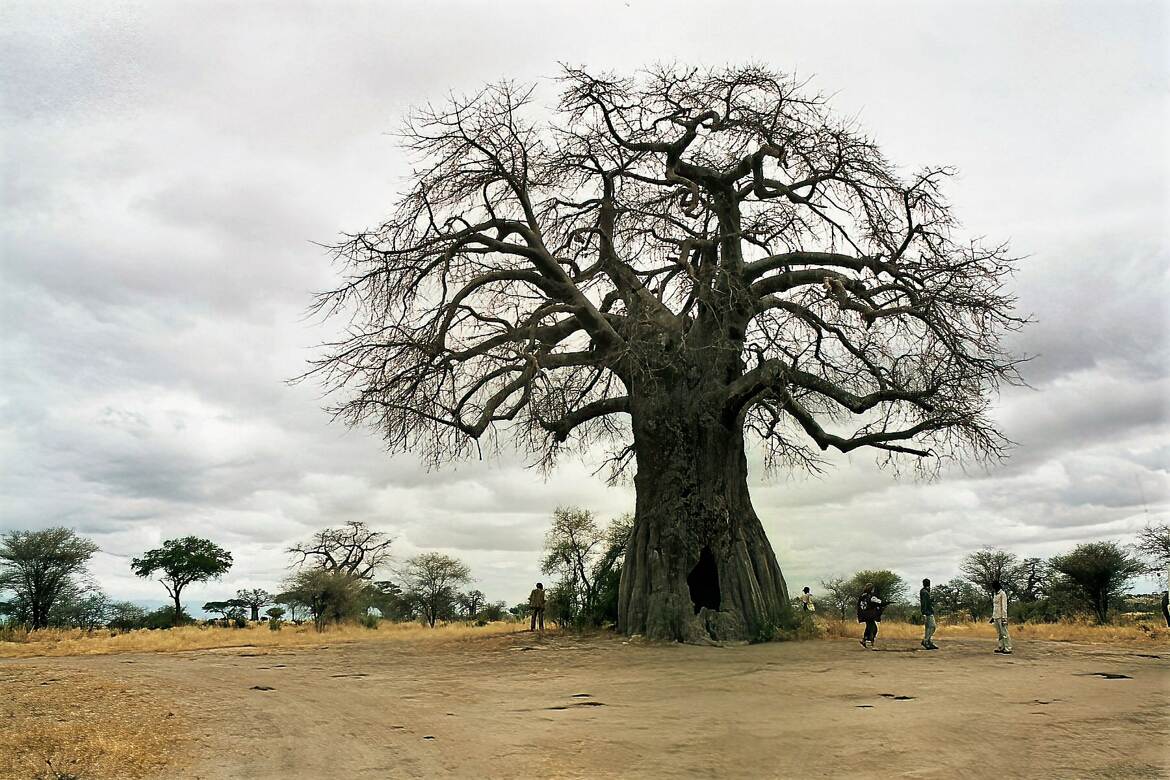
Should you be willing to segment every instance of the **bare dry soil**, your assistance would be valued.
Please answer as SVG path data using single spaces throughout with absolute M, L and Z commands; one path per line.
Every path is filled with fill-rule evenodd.
M 1018 641 L 1014 656 L 995 655 L 991 640 L 950 640 L 937 652 L 922 651 L 910 640 L 888 640 L 871 652 L 848 640 L 795 642 L 722 648 L 627 642 L 614 637 L 534 636 L 522 633 L 450 642 L 373 642 L 311 648 L 238 648 L 169 653 L 13 660 L 0 665 L 95 675 L 114 684 L 155 691 L 186 724 L 186 760 L 166 776 L 221 780 L 244 778 L 528 777 L 686 777 L 1141 778 L 1170 776 L 1170 648 Z

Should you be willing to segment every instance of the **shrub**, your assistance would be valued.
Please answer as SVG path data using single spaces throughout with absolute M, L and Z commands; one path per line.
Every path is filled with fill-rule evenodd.
M 381 619 L 378 615 L 370 613 L 366 613 L 359 619 L 359 623 L 367 629 L 377 629 Z

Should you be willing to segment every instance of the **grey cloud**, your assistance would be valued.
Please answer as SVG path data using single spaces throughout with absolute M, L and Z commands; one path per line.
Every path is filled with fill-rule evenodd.
M 508 28 L 524 47 L 485 45 L 482 32 L 499 20 L 492 6 L 354 5 L 231 6 L 210 14 L 191 4 L 6 4 L 0 11 L 0 64 L 5 71 L 0 232 L 0 428 L 0 530 L 69 523 L 103 545 L 93 569 L 104 588 L 121 597 L 159 600 L 159 586 L 130 576 L 128 559 L 167 537 L 195 531 L 230 545 L 238 560 L 230 578 L 192 591 L 192 602 L 253 585 L 276 587 L 286 571 L 285 546 L 326 525 L 361 519 L 395 534 L 398 557 L 435 547 L 468 559 L 488 597 L 519 601 L 534 581 L 547 516 L 557 504 L 590 506 L 607 519 L 633 507 L 632 486 L 607 487 L 591 475 L 595 455 L 565 460 L 546 482 L 515 453 L 431 471 L 407 454 L 389 458 L 373 434 L 328 423 L 314 384 L 285 385 L 335 327 L 302 319 L 312 293 L 336 281 L 325 253 L 311 243 L 378 222 L 410 164 L 391 137 L 406 106 L 503 77 L 546 79 L 561 61 L 626 71 L 656 61 L 691 60 L 699 48 L 709 63 L 755 59 L 811 75 L 905 167 L 952 162 L 963 171 L 949 191 L 967 226 L 1028 256 L 1013 287 L 1036 320 L 1012 345 L 1039 357 L 1024 373 L 1037 390 L 1007 390 L 993 412 L 1020 445 L 1006 465 L 947 471 L 928 484 L 878 471 L 867 454 L 834 458 L 826 476 L 764 479 L 753 454 L 753 496 L 792 584 L 873 565 L 949 577 L 962 553 L 986 543 L 1046 556 L 1087 538 L 1125 536 L 1168 510 L 1167 367 L 1167 161 L 1156 154 L 1168 129 L 1164 97 L 1167 10 L 1160 4 L 1024 6 L 965 4 L 900 13 L 856 3 L 805 9 L 739 4 L 723 12 L 754 23 L 712 27 L 705 3 L 614 3 L 602 6 L 517 6 Z M 438 39 L 459 57 L 434 55 Z

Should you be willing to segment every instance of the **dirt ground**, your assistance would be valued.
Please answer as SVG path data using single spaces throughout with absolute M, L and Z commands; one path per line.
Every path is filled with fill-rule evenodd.
M 177 653 L 29 659 L 0 664 L 76 671 L 159 691 L 189 725 L 188 761 L 167 776 L 219 780 L 253 778 L 527 777 L 698 777 L 1129 778 L 1170 777 L 1170 649 L 1021 641 L 1010 658 L 993 654 L 993 641 L 951 640 L 938 652 L 920 651 L 908 640 L 892 640 L 868 652 L 852 641 L 808 641 L 722 648 L 626 643 L 616 637 L 549 637 L 541 642 L 525 633 L 446 643 L 369 643 L 317 648 L 238 648 Z

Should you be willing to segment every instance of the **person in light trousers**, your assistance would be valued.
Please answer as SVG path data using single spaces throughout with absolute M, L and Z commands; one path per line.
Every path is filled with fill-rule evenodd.
M 923 616 L 924 630 L 924 637 L 921 643 L 922 647 L 927 650 L 937 650 L 938 646 L 934 643 L 932 638 L 937 626 L 932 603 L 930 589 L 930 579 L 922 579 L 923 586 L 920 592 L 920 610 Z
M 1000 581 L 996 580 L 991 584 L 994 592 L 993 601 L 993 611 L 991 621 L 996 627 L 999 645 L 995 651 L 996 653 L 1007 654 L 1012 654 L 1012 647 L 1008 629 L 1008 610 L 1007 595 Z

